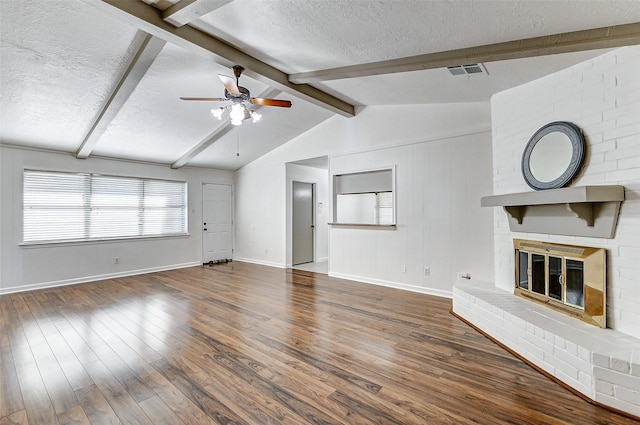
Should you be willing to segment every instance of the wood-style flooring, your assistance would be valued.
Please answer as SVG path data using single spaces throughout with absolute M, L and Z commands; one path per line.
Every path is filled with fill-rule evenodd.
M 332 278 L 311 272 L 285 270 L 234 262 L 0 296 L 0 424 L 252 424 L 377 424 L 631 424 L 633 420 L 588 403 L 532 369 L 450 314 L 451 300 Z

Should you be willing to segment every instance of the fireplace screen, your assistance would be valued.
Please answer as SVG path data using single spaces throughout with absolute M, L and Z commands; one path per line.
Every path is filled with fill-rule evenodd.
M 515 294 L 543 304 L 597 326 L 606 328 L 606 272 L 605 268 L 606 254 L 605 249 L 555 244 L 544 242 L 521 240 L 514 240 L 516 271 Z

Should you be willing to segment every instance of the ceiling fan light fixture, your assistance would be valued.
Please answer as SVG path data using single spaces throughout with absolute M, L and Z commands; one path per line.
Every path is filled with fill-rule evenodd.
M 223 107 L 219 107 L 221 108 L 211 109 L 211 111 L 212 115 L 219 120 L 222 120 L 222 116 L 225 110 L 225 108 Z
M 245 106 L 239 103 L 234 103 L 231 107 L 231 111 L 229 116 L 231 120 L 231 124 L 237 126 L 242 125 L 242 122 L 245 117 Z
M 259 114 L 259 113 L 255 111 L 251 111 L 251 116 L 253 121 L 251 122 L 256 123 L 262 118 L 262 114 Z

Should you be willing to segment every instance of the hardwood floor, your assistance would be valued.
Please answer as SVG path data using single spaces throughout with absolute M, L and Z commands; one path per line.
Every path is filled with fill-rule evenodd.
M 289 271 L 236 262 L 0 296 L 0 424 L 351 424 L 631 424 L 633 420 L 585 402 L 507 353 L 449 313 L 451 300 L 347 281 L 302 271 Z

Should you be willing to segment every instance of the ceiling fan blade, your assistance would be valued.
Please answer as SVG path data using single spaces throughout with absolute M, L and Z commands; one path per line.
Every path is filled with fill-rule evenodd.
M 227 101 L 230 99 L 222 98 L 215 98 L 195 97 L 180 97 L 181 100 L 194 101 Z
M 272 106 L 290 108 L 292 105 L 291 101 L 285 100 L 274 99 L 258 98 L 251 98 L 250 101 L 253 104 L 263 106 Z
M 220 74 L 218 74 L 220 80 L 221 80 L 225 87 L 228 92 L 235 95 L 240 95 L 241 93 L 234 78 Z

